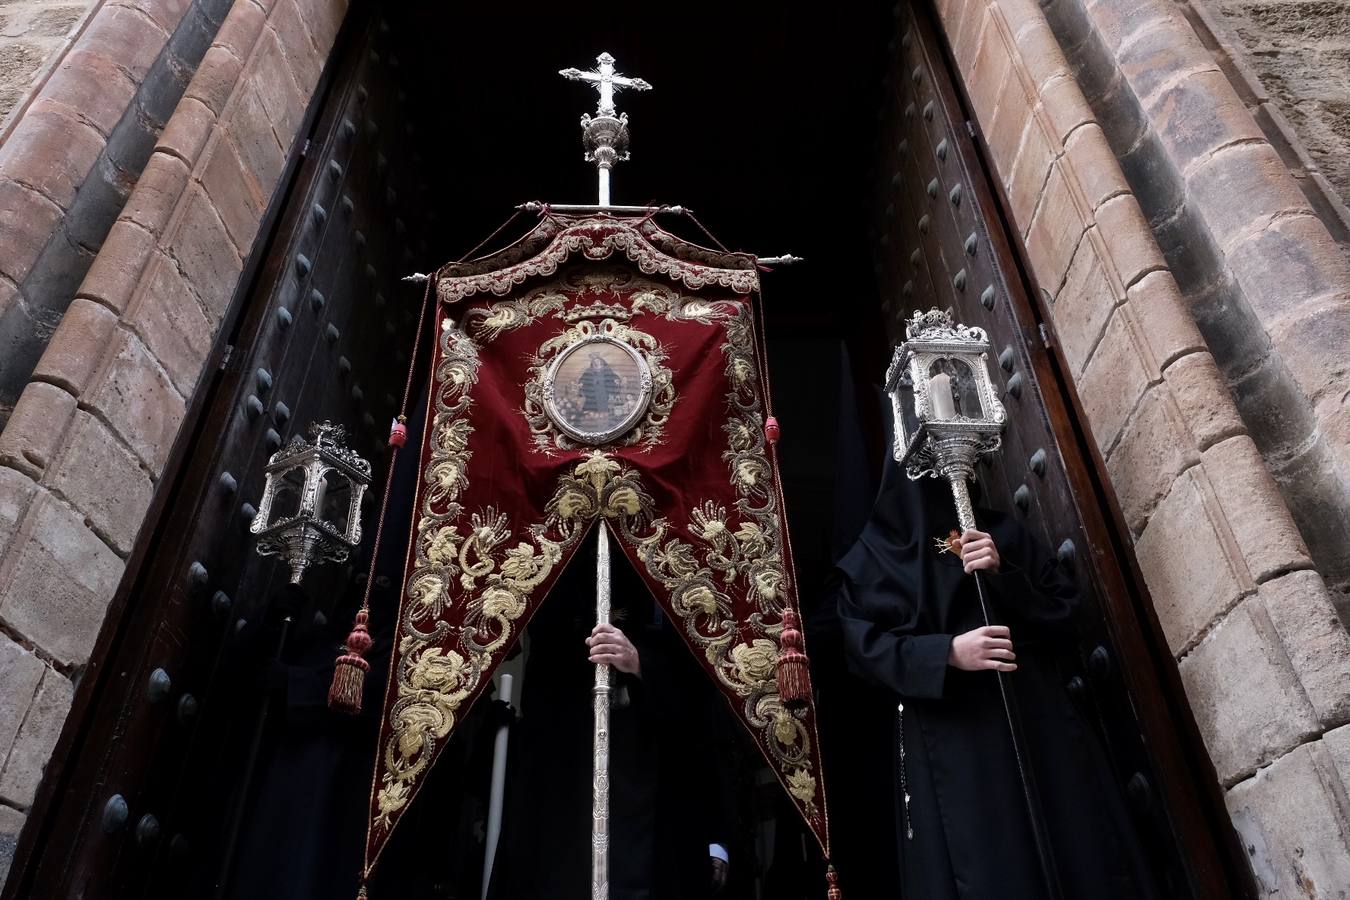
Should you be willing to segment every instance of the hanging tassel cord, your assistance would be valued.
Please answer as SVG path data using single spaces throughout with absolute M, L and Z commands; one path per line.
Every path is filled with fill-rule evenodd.
M 779 514 L 785 523 L 782 530 L 785 574 L 795 572 L 790 532 L 786 525 L 786 503 L 782 485 L 777 446 L 782 431 L 774 414 L 767 346 L 767 327 L 763 305 L 762 287 L 759 296 L 751 298 L 752 326 L 755 341 L 757 374 L 763 391 L 765 408 L 764 431 L 773 478 L 773 490 Z M 797 612 L 784 602 L 777 673 L 780 698 L 789 705 L 801 705 L 810 700 L 809 659 L 806 654 Z M 792 584 L 783 585 L 785 591 L 790 591 Z
M 644 224 L 654 219 L 655 216 L 664 212 L 672 208 L 669 204 L 657 204 L 654 202 L 648 204 L 649 208 L 639 221 L 639 224 Z M 680 209 L 683 214 L 692 218 L 693 213 L 682 207 Z
M 369 629 L 370 602 L 399 451 L 407 443 L 406 414 L 432 293 L 439 270 L 426 281 L 399 413 L 392 425 L 388 443 L 390 450 L 384 487 L 361 605 L 355 617 L 353 627 L 344 644 L 342 654 L 337 658 L 327 703 L 332 710 L 352 715 L 361 714 L 365 677 L 371 667 L 365 656 L 372 645 Z
M 701 222 L 691 210 L 685 207 L 685 214 L 703 233 L 706 237 L 716 245 L 716 247 L 725 253 L 733 253 Z
M 755 268 L 761 272 L 770 272 L 774 270 L 772 266 L 803 262 L 801 258 L 789 254 L 773 257 L 762 257 L 742 252 L 731 251 L 698 219 L 692 211 L 686 207 L 662 207 L 659 209 L 675 208 L 692 221 L 713 244 L 723 252 L 727 254 L 749 256 L 753 259 Z
M 784 525 L 782 529 L 785 573 L 795 573 L 790 531 L 786 526 L 786 502 L 783 490 L 777 447 L 781 430 L 773 410 L 773 400 L 768 360 L 767 329 L 762 286 L 758 296 L 751 298 L 752 322 L 757 358 L 757 374 L 763 391 L 765 407 L 765 435 L 773 478 L 773 489 L 779 513 Z M 779 654 L 776 670 L 780 698 L 787 705 L 804 705 L 811 700 L 810 667 L 809 658 L 805 652 L 804 639 L 797 611 L 784 602 L 782 625 L 779 640 Z M 825 842 L 822 848 L 827 864 L 827 900 L 842 900 L 843 894 L 838 882 L 838 873 L 830 860 L 830 852 L 827 817 Z
M 810 696 L 809 660 L 804 651 L 803 641 L 798 615 L 789 605 L 782 612 L 782 629 L 779 639 L 780 647 L 776 665 L 779 695 L 782 701 L 790 707 L 806 703 Z
M 494 240 L 525 211 L 518 208 L 490 234 L 462 256 L 455 261 L 456 265 L 466 262 L 485 246 Z M 548 206 L 544 206 L 540 213 L 540 218 L 549 214 Z M 435 277 L 434 273 L 427 283 L 432 283 Z
M 777 447 L 782 432 L 774 413 L 770 374 L 768 361 L 767 332 L 762 285 L 758 297 L 751 300 L 751 305 L 757 357 L 757 372 L 763 391 L 765 407 L 765 435 L 774 476 L 773 482 L 780 515 L 786 517 L 786 506 L 782 488 Z M 794 559 L 788 529 L 783 529 L 785 559 L 790 570 Z

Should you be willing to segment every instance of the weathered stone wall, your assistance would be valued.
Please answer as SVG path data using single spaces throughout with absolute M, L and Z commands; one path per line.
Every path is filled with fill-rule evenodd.
M 0 250 L 0 422 L 2 429 L 45 347 L 144 168 L 161 133 L 230 6 L 231 0 L 138 0 L 100 3 L 70 48 L 55 64 L 0 145 L 0 187 L 15 222 Z
M 49 70 L 50 65 L 67 46 L 70 38 L 89 12 L 94 0 L 72 0 L 65 2 L 46 0 L 4 0 L 0 5 L 0 135 L 20 105 Z
M 1291 175 L 1287 165 L 1177 4 L 1166 0 L 1048 0 L 1048 17 L 1121 164 L 1188 304 L 1231 389 L 1243 418 L 1287 500 L 1318 567 L 1350 607 L 1350 412 L 1342 400 L 1350 363 L 1343 351 L 1350 334 L 1350 261 L 1335 241 L 1328 224 Z
M 234 0 L 79 288 L 75 290 L 0 435 L 0 873 L 7 865 L 4 841 L 11 847 L 68 712 L 81 669 L 87 662 L 178 428 L 259 227 L 346 11 L 346 0 Z
M 1313 161 L 1341 197 L 1350 200 L 1350 0 L 1191 0 L 1217 14 L 1216 36 L 1228 50 L 1240 56 L 1290 124 Z
M 1326 585 L 1224 376 L 1218 349 L 1200 328 L 1149 223 L 1136 186 L 1107 134 L 1112 124 L 1087 99 L 1095 85 L 1072 67 L 1038 0 L 938 0 L 939 12 L 1036 279 L 1050 296 L 1053 324 L 1135 541 L 1135 551 L 1232 813 L 1269 896 L 1332 897 L 1350 881 L 1347 792 L 1350 703 L 1350 643 Z M 1203 81 L 1170 108 L 1180 135 L 1211 138 L 1204 110 L 1225 109 L 1215 87 Z M 1231 217 L 1203 220 L 1242 239 L 1247 218 L 1239 203 L 1269 199 L 1246 183 L 1227 187 Z M 1165 39 L 1149 46 L 1139 69 L 1165 81 L 1161 63 L 1176 49 Z M 1120 93 L 1121 78 L 1101 86 Z M 1298 815 L 1300 810 L 1324 810 L 1328 815 Z M 1123 0 L 1120 9 L 1147 5 Z

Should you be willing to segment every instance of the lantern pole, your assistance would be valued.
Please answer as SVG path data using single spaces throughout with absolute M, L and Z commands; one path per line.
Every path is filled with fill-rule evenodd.
M 497 698 L 504 705 L 507 716 L 498 726 L 494 739 L 494 752 L 490 780 L 488 813 L 485 831 L 485 853 L 480 900 L 487 900 L 501 829 L 504 800 L 506 769 L 511 722 L 513 715 L 512 706 L 514 677 L 508 673 L 501 673 Z
M 995 673 L 1027 809 L 1029 821 L 1048 895 L 1053 900 L 1061 900 L 1063 895 L 1034 772 L 1027 760 L 1026 741 L 1016 696 L 1008 684 L 1008 673 L 996 670 Z M 963 475 L 953 474 L 948 476 L 962 534 L 977 527 L 967 481 Z M 996 623 L 985 595 L 983 580 L 978 570 L 971 574 L 975 582 L 982 620 L 987 627 Z
M 1001 434 L 1007 414 L 993 392 L 988 375 L 987 359 L 988 339 L 982 329 L 953 324 L 951 314 L 934 310 L 917 314 L 907 323 L 907 342 L 898 348 L 887 376 L 887 390 L 891 393 L 897 432 L 895 455 L 912 479 L 932 475 L 945 479 L 949 484 L 961 533 L 978 528 L 968 485 L 975 477 L 975 464 L 981 455 L 997 451 L 1001 446 Z M 1044 882 L 1049 900 L 1062 900 L 1063 896 L 1034 772 L 1027 761 L 1026 742 L 1015 693 L 1010 689 L 1006 672 L 994 671 Z M 979 418 L 958 413 L 947 374 L 930 375 L 932 363 L 943 358 L 963 358 L 975 381 L 981 407 Z M 915 418 L 923 423 L 915 435 L 904 434 L 904 447 L 898 438 L 905 429 L 897 389 L 907 367 L 915 390 Z M 979 571 L 972 573 L 984 626 L 995 625 Z

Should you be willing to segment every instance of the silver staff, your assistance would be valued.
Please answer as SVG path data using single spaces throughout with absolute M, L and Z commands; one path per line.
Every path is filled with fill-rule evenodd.
M 500 837 L 504 803 L 505 778 L 509 747 L 509 737 L 511 726 L 510 718 L 506 718 L 498 726 L 494 739 L 494 750 L 489 793 L 489 805 L 485 836 L 485 855 L 481 891 L 481 900 L 487 900 L 496 853 Z M 499 688 L 497 697 L 505 706 L 508 716 L 514 715 L 511 706 L 513 698 L 513 676 L 509 673 L 502 673 L 499 678 Z
M 608 900 L 609 848 L 609 765 L 611 666 L 602 663 L 596 665 L 593 693 L 594 723 L 593 748 L 592 872 L 592 900 Z M 609 624 L 611 615 L 611 585 L 608 525 L 602 520 L 598 525 L 596 587 L 596 624 Z
M 610 208 L 610 171 L 617 162 L 627 160 L 629 137 L 627 115 L 618 113 L 614 104 L 614 92 L 619 89 L 649 90 L 652 86 L 644 80 L 616 74 L 613 57 L 605 51 L 597 57 L 598 68 L 590 72 L 570 67 L 559 71 L 566 78 L 590 83 L 598 90 L 599 98 L 596 115 L 584 114 L 581 119 L 586 161 L 595 163 L 598 175 L 598 207 Z M 592 900 L 608 900 L 609 847 L 609 739 L 611 668 L 605 664 L 597 664 L 593 692 L 594 718 L 593 753 L 592 866 Z M 602 519 L 598 535 L 596 619 L 597 625 L 610 623 L 610 558 L 608 528 Z

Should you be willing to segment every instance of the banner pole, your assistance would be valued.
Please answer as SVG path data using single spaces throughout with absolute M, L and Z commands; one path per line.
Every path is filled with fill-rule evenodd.
M 601 663 L 596 665 L 593 693 L 594 724 L 593 741 L 592 876 L 591 900 L 608 900 L 609 848 L 609 731 L 611 666 Z M 596 586 L 596 624 L 609 624 L 611 611 L 610 553 L 607 524 L 602 519 L 598 524 Z
M 509 718 L 501 721 L 494 738 L 494 751 L 489 794 L 489 806 L 485 839 L 485 857 L 481 890 L 481 900 L 487 900 L 497 847 L 500 836 L 503 813 L 508 744 L 511 725 Z M 497 699 L 504 703 L 509 716 L 513 697 L 513 676 L 509 673 L 501 673 Z

